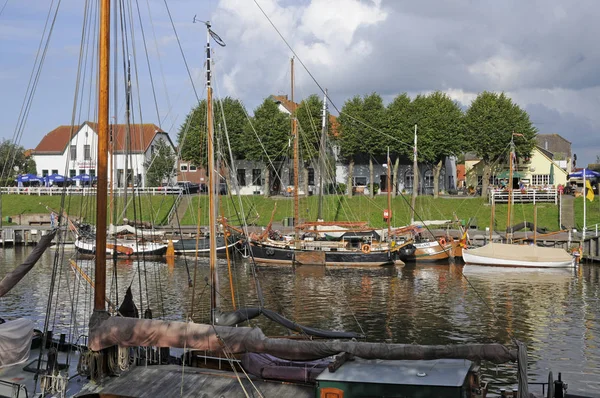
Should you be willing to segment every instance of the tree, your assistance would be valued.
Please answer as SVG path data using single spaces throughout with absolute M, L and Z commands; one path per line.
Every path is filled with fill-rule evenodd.
M 438 91 L 425 96 L 419 95 L 411 102 L 410 125 L 418 125 L 418 159 L 432 166 L 434 184 L 433 189 L 434 197 L 438 197 L 439 191 L 439 178 L 444 160 L 448 157 L 457 155 L 463 150 L 464 144 L 463 121 L 463 112 L 457 103 L 446 94 Z
M 496 93 L 484 91 L 474 100 L 466 113 L 465 122 L 466 143 L 469 149 L 479 157 L 483 163 L 483 172 L 482 195 L 487 192 L 492 165 L 498 163 L 506 161 L 509 155 L 509 145 L 513 133 L 519 133 L 523 136 L 515 137 L 514 141 L 516 146 L 517 158 L 529 158 L 535 145 L 536 129 L 531 122 L 528 114 L 503 93 Z
M 203 99 L 187 116 L 178 133 L 178 142 L 180 146 L 180 159 L 191 162 L 196 165 L 206 167 L 207 163 L 207 101 Z M 224 136 L 226 130 L 227 132 L 234 156 L 243 157 L 245 144 L 244 127 L 247 120 L 245 109 L 239 100 L 228 97 L 220 101 L 214 101 L 213 110 L 214 117 L 215 135 L 216 139 L 221 139 L 223 143 L 227 143 Z M 219 131 L 221 135 L 219 138 Z
M 373 196 L 374 192 L 373 157 L 382 154 L 386 145 L 380 133 L 385 124 L 385 109 L 381 96 L 375 93 L 362 97 L 356 96 L 345 102 L 339 119 L 341 132 L 339 142 L 342 156 L 349 161 L 348 184 L 349 196 L 351 196 L 352 182 L 352 176 L 355 157 L 360 154 L 368 155 L 369 159 L 370 181 L 370 195 Z
M 255 109 L 253 118 L 246 123 L 244 131 L 244 146 L 245 158 L 249 160 L 260 161 L 265 163 L 265 196 L 270 196 L 270 174 L 280 172 L 274 168 L 275 162 L 283 159 L 287 152 L 286 147 L 288 146 L 290 135 L 290 116 L 280 111 L 277 104 L 271 99 L 267 97 L 260 106 Z
M 14 181 L 18 174 L 22 174 L 26 173 L 37 174 L 35 161 L 31 157 L 27 155 L 25 149 L 21 146 L 16 144 L 9 140 L 4 139 L 0 144 L 0 178 L 2 179 L 4 184 L 8 181 Z
M 150 186 L 160 186 L 163 181 L 172 175 L 176 160 L 170 144 L 164 140 L 159 139 L 154 146 L 154 150 L 150 159 L 145 162 L 147 185 Z

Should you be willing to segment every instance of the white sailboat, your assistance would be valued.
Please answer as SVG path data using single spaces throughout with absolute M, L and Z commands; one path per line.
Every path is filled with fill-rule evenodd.
M 559 248 L 537 246 L 536 244 L 530 245 L 520 245 L 509 243 L 500 243 L 490 242 L 482 247 L 476 248 L 466 248 L 462 251 L 463 259 L 467 265 L 476 265 L 510 267 L 553 268 L 565 268 L 574 267 L 576 263 L 575 258 L 563 249 Z M 508 201 L 508 221 L 507 225 L 510 225 L 510 208 L 512 200 L 512 196 L 513 158 L 515 157 L 514 136 L 522 136 L 514 133 L 511 139 L 511 152 L 509 158 L 509 179 L 508 186 L 509 190 Z

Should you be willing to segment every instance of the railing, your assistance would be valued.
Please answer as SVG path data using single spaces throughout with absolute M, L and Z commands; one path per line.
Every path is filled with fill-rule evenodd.
M 34 195 L 40 196 L 45 195 L 61 195 L 65 190 L 67 195 L 96 195 L 96 187 L 80 187 L 72 186 L 67 188 L 57 187 L 4 187 L 0 188 L 0 193 L 5 194 Z M 183 187 L 161 187 L 131 188 L 114 188 L 113 191 L 115 196 L 124 196 L 126 189 L 128 194 L 133 193 L 137 194 L 158 195 L 177 195 L 183 193 Z
M 554 204 L 558 204 L 558 191 L 554 187 L 549 189 L 524 189 L 522 190 L 516 189 L 512 191 L 512 203 L 531 203 L 535 204 L 539 202 L 553 202 Z M 504 190 L 489 190 L 489 203 L 508 203 L 509 192 Z

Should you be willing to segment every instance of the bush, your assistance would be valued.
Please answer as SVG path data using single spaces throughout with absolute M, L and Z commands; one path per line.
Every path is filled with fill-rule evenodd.
M 373 193 L 374 195 L 378 193 L 379 192 L 379 188 L 380 188 L 378 183 L 374 183 L 373 186 Z
M 336 186 L 335 191 L 338 194 L 345 194 L 346 192 L 346 188 L 347 188 L 346 184 L 342 183 L 338 183 Z

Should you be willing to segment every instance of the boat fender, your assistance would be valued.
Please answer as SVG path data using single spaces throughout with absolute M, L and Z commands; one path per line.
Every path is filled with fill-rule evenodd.
M 286 253 L 287 258 L 292 258 L 292 252 L 287 252 L 289 253 Z
M 371 246 L 368 244 L 363 244 L 361 248 L 361 251 L 366 254 L 370 253 L 371 251 Z
M 439 239 L 439 243 L 441 246 L 445 246 L 446 242 L 445 237 L 444 239 L 443 237 Z
M 273 256 L 275 252 L 273 248 L 267 248 L 266 250 L 266 254 L 270 256 Z

